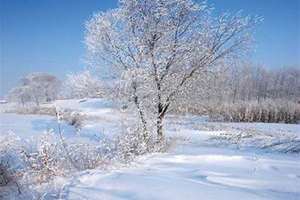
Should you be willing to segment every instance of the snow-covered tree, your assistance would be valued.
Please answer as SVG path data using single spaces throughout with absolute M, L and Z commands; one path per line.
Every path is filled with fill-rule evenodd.
M 94 76 L 89 71 L 85 71 L 73 74 L 68 74 L 66 79 L 64 83 L 63 84 L 62 96 L 63 96 L 67 98 L 74 98 L 93 97 L 102 96 L 104 92 L 104 88 L 102 82 Z
M 37 104 L 35 105 L 38 105 L 42 102 L 47 102 L 52 101 L 56 99 L 60 88 L 60 82 L 55 76 L 45 73 L 32 73 L 21 79 L 21 86 L 18 86 L 10 91 L 9 96 L 10 100 L 13 101 L 21 102 L 23 105 L 27 102 L 33 102 Z
M 8 96 L 9 101 L 14 102 L 16 102 L 22 104 L 24 106 L 26 103 L 34 101 L 33 100 L 32 95 L 32 91 L 30 87 L 26 86 L 19 86 L 10 90 Z
M 213 70 L 214 66 L 224 63 L 243 54 L 251 42 L 251 32 L 254 25 L 260 20 L 256 17 L 243 17 L 241 13 L 233 14 L 226 13 L 216 18 L 212 13 L 213 9 L 205 3 L 196 3 L 191 0 L 120 0 L 118 8 L 109 11 L 96 14 L 87 23 L 85 41 L 88 51 L 90 65 L 97 66 L 104 64 L 111 68 L 114 75 L 118 75 L 122 81 L 121 85 L 126 89 L 129 100 L 136 106 L 143 129 L 145 140 L 149 137 L 150 128 L 148 122 L 155 124 L 155 131 L 159 141 L 163 141 L 163 120 L 175 101 L 184 94 L 185 90 L 190 87 L 193 79 L 204 77 Z

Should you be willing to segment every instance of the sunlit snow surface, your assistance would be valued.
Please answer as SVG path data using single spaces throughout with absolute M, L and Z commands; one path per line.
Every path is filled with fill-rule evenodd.
M 129 166 L 109 171 L 92 170 L 80 173 L 65 183 L 61 195 L 61 199 L 116 200 L 117 199 L 181 199 L 187 200 L 210 199 L 214 200 L 223 199 L 247 199 L 251 200 L 262 199 L 300 199 L 300 154 L 287 154 L 251 148 L 237 148 L 233 146 L 220 145 L 209 140 L 210 137 L 224 133 L 247 130 L 256 131 L 262 134 L 287 134 L 300 135 L 300 125 L 252 123 L 227 123 L 205 122 L 204 117 L 190 116 L 181 117 L 173 115 L 167 121 L 167 135 L 183 139 L 178 141 L 176 146 L 167 153 L 142 156 Z M 86 113 L 89 117 L 80 133 L 75 133 L 73 127 L 63 124 L 65 138 L 83 140 L 97 140 L 115 134 L 121 133 L 122 125 L 121 121 L 130 116 L 120 112 L 109 102 L 95 99 L 81 102 L 77 100 L 59 101 L 55 103 L 58 107 L 74 109 Z M 0 114 L 0 134 L 7 134 L 12 132 L 24 139 L 36 138 L 48 129 L 57 129 L 55 118 L 48 116 L 5 114 Z M 205 130 L 206 126 L 214 126 L 215 130 Z
M 272 158 L 272 156 L 260 156 L 254 159 L 252 155 L 242 154 L 226 151 L 216 153 L 213 149 L 204 149 L 205 153 L 200 153 L 193 155 L 180 152 L 169 154 L 148 156 L 140 159 L 135 165 L 127 169 L 123 169 L 107 173 L 92 171 L 84 175 L 76 177 L 71 184 L 66 186 L 65 190 L 65 197 L 69 199 L 175 199 L 281 199 L 295 199 L 299 198 L 299 190 L 300 184 L 298 175 L 300 170 L 299 159 L 288 158 L 284 157 L 278 158 Z M 201 151 L 201 148 L 195 150 Z

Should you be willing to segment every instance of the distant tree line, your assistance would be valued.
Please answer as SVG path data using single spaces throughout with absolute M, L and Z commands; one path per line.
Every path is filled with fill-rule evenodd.
M 25 104 L 32 103 L 36 104 L 37 107 L 41 104 L 39 103 L 49 102 L 54 100 L 57 99 L 59 90 L 60 90 L 61 85 L 61 81 L 59 79 L 52 75 L 45 73 L 41 73 L 35 72 L 37 73 L 33 73 L 26 76 L 20 80 L 20 85 L 10 90 L 9 95 L 8 93 L 8 98 L 10 102 L 16 102 L 21 104 L 24 106 Z
M 228 94 L 224 94 L 223 98 L 234 103 L 240 100 L 245 101 L 255 101 L 259 102 L 268 99 L 284 99 L 294 101 L 299 101 L 300 93 L 300 69 L 294 68 L 285 68 L 270 70 L 265 69 L 264 67 L 258 66 L 251 66 L 247 65 L 240 67 L 235 67 L 229 70 L 227 77 L 229 77 L 224 80 L 225 90 Z
M 274 122 L 297 123 L 300 119 L 300 69 L 294 68 L 267 69 L 261 66 L 243 65 L 227 67 L 222 66 L 216 67 L 212 73 L 205 73 L 197 78 L 193 79 L 178 96 L 174 104 L 171 108 L 171 112 L 192 113 L 209 115 L 211 119 L 218 120 L 241 122 Z M 88 71 L 84 71 L 74 74 L 69 74 L 63 82 L 56 77 L 46 73 L 33 73 L 26 76 L 20 80 L 20 85 L 12 89 L 9 93 L 8 98 L 10 102 L 16 102 L 23 106 L 28 105 L 34 105 L 38 106 L 42 103 L 46 103 L 57 99 L 105 97 L 108 98 L 122 98 L 123 94 L 119 87 L 123 87 L 123 84 L 117 86 L 107 87 L 108 84 L 98 79 Z M 175 73 L 174 77 L 181 76 Z
M 186 92 L 190 98 L 186 101 L 178 101 L 174 109 L 176 112 L 191 112 L 201 114 L 207 114 L 216 119 L 221 119 L 227 121 L 243 121 L 252 122 L 256 121 L 267 122 L 274 122 L 297 123 L 300 119 L 300 69 L 290 67 L 277 69 L 267 69 L 261 66 L 256 66 L 248 64 L 246 65 L 232 66 L 228 68 L 223 67 L 217 72 L 210 76 L 203 77 L 202 80 L 195 80 L 192 87 Z
M 35 72 L 27 75 L 20 79 L 19 85 L 11 89 L 7 95 L 7 99 L 11 102 L 15 102 L 23 106 L 28 105 L 32 106 L 33 105 L 38 106 L 42 103 L 47 103 L 59 99 L 75 99 L 86 98 L 103 97 L 105 92 L 107 93 L 105 85 L 102 81 L 93 76 L 89 71 L 86 70 L 78 73 L 67 74 L 64 81 L 59 80 L 56 76 L 46 73 Z

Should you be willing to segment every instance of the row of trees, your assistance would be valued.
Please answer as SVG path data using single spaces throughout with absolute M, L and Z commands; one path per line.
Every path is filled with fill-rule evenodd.
M 239 64 L 241 65 L 222 66 L 214 73 L 201 80 L 195 80 L 190 89 L 184 94 L 189 97 L 186 101 L 178 100 L 173 109 L 178 112 L 191 112 L 199 114 L 205 114 L 228 121 L 245 121 L 250 122 L 254 121 L 269 122 L 276 122 L 297 123 L 300 119 L 300 70 L 296 68 L 268 69 L 261 66 L 257 66 L 249 64 Z
M 262 102 L 269 99 L 278 99 L 291 101 L 297 103 L 300 99 L 300 69 L 289 67 L 278 69 L 268 69 L 262 66 L 258 66 L 251 64 L 238 64 L 240 65 L 221 66 L 213 73 L 209 74 L 201 79 L 195 79 L 189 90 L 186 91 L 185 95 L 191 97 L 184 101 L 179 101 L 176 107 L 179 109 L 194 109 L 199 112 L 207 105 L 227 103 L 235 104 L 243 101 Z
M 20 80 L 20 85 L 10 90 L 8 97 L 9 102 L 15 102 L 19 103 L 24 106 L 27 104 L 34 104 L 38 106 L 42 103 L 50 102 L 57 99 L 76 98 L 96 97 L 103 96 L 104 88 L 104 84 L 98 79 L 91 75 L 90 71 L 83 71 L 83 72 L 71 74 L 68 74 L 66 78 L 63 82 L 56 77 L 52 75 L 45 73 L 33 73 L 26 76 Z
M 217 17 L 213 12 L 213 8 L 206 3 L 196 3 L 191 0 L 120 0 L 118 8 L 96 14 L 86 24 L 85 42 L 88 52 L 88 64 L 95 68 L 105 67 L 105 72 L 111 73 L 111 82 L 118 82 L 119 96 L 136 110 L 142 128 L 141 132 L 146 143 L 154 132 L 158 141 L 163 141 L 163 122 L 166 115 L 172 110 L 180 109 L 191 110 L 198 110 L 204 107 L 208 110 L 209 105 L 219 105 L 225 102 L 236 103 L 240 101 L 260 101 L 270 98 L 286 98 L 296 100 L 299 96 L 299 71 L 291 69 L 276 72 L 257 67 L 247 66 L 237 67 L 232 64 L 247 53 L 252 41 L 251 35 L 253 28 L 261 19 L 257 17 L 242 16 L 240 12 L 235 14 L 226 13 Z M 62 85 L 62 89 L 56 95 L 60 94 L 64 97 L 77 98 L 99 96 L 103 90 L 103 83 L 88 72 L 70 75 Z M 13 90 L 10 94 L 28 94 L 33 85 L 24 82 L 20 89 Z M 22 103 L 29 98 L 21 95 Z M 36 99 L 35 95 L 30 95 L 30 99 Z M 44 96 L 47 101 L 52 99 Z
M 48 102 L 56 99 L 58 94 L 57 91 L 58 91 L 61 84 L 61 82 L 54 76 L 50 75 L 46 73 L 33 73 L 28 75 L 20 80 L 21 84 L 10 91 L 8 97 L 10 101 L 20 102 L 23 106 L 25 103 L 32 102 L 36 104 L 38 107 L 41 102 Z
M 156 137 L 159 141 L 163 141 L 163 122 L 166 115 L 178 99 L 188 99 L 185 93 L 192 87 L 194 80 L 201 80 L 213 71 L 216 66 L 229 63 L 245 53 L 251 43 L 251 31 L 260 19 L 256 17 L 243 16 L 239 13 L 233 14 L 226 13 L 217 17 L 213 12 L 213 8 L 205 2 L 197 3 L 191 0 L 145 0 L 141 1 L 131 0 L 120 0 L 118 8 L 109 11 L 96 14 L 86 23 L 85 43 L 87 47 L 89 64 L 96 68 L 104 64 L 107 71 L 120 82 L 120 86 L 124 98 L 135 107 L 139 117 L 145 143 L 154 132 Z M 37 105 L 42 101 L 47 101 L 53 99 L 48 97 L 48 88 L 43 85 L 35 84 L 36 81 L 24 82 L 19 88 L 11 92 L 12 96 L 18 96 L 22 103 L 30 99 L 35 101 Z M 74 91 L 72 86 L 77 85 L 79 90 L 88 90 L 99 84 L 94 82 L 87 87 L 82 83 L 78 84 L 77 78 L 83 75 L 68 77 L 71 83 L 71 87 L 66 84 L 70 91 Z M 36 97 L 38 92 L 44 90 L 43 95 L 38 95 L 41 99 Z M 87 78 L 84 82 L 89 84 L 91 79 Z M 82 96 L 90 96 L 88 91 Z M 90 74 L 83 74 L 84 78 Z
M 224 87 L 224 92 L 218 91 L 220 100 L 230 101 L 233 103 L 240 100 L 245 101 L 255 101 L 259 102 L 270 98 L 273 99 L 286 99 L 295 101 L 299 100 L 300 94 L 300 69 L 294 68 L 286 68 L 269 70 L 261 66 L 247 65 L 243 65 L 239 66 L 235 66 L 230 68 L 227 73 L 225 78 L 217 80 L 221 83 L 214 83 Z
M 300 120 L 300 105 L 292 101 L 287 100 L 273 99 L 264 100 L 259 102 L 255 101 L 240 101 L 237 103 L 229 103 L 223 102 L 222 104 L 216 105 L 213 108 L 211 105 L 209 112 L 210 118 L 214 120 L 230 121 L 237 122 L 256 122 L 279 123 L 298 123 Z

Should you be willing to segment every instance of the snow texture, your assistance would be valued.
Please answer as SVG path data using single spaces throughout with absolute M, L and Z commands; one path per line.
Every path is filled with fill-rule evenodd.
M 207 118 L 190 115 L 182 116 L 172 115 L 167 119 L 166 128 L 167 137 L 176 138 L 176 145 L 167 153 L 159 153 L 142 156 L 128 166 L 118 166 L 110 170 L 90 170 L 84 171 L 68 179 L 63 181 L 60 195 L 60 199 L 110 199 L 114 200 L 121 199 L 232 199 L 299 199 L 300 193 L 300 161 L 299 154 L 283 153 L 272 149 L 267 151 L 256 146 L 241 148 L 236 148 L 236 144 L 229 143 L 225 144 L 215 136 L 226 134 L 236 134 L 243 132 L 251 131 L 259 134 L 261 141 L 270 134 L 281 137 L 300 136 L 300 125 L 253 123 L 226 123 L 208 122 Z M 114 134 L 121 133 L 122 125 L 119 120 L 130 120 L 130 114 L 119 111 L 117 107 L 107 100 L 101 99 L 86 99 L 84 100 L 63 100 L 55 102 L 56 106 L 66 109 L 71 109 L 85 113 L 88 117 L 80 131 L 76 133 L 74 128 L 63 123 L 64 137 L 70 141 L 75 140 L 84 142 L 100 140 L 104 137 L 110 137 Z M 6 114 L 2 113 L 0 117 L 1 123 L 0 133 L 2 136 L 12 131 L 23 139 L 37 140 L 40 135 L 47 129 L 53 129 L 56 133 L 57 125 L 55 118 L 50 116 Z

